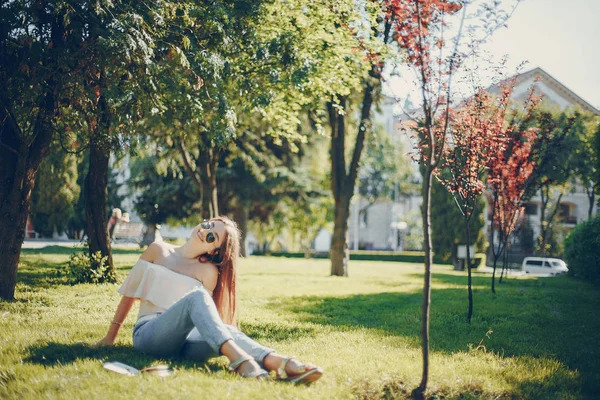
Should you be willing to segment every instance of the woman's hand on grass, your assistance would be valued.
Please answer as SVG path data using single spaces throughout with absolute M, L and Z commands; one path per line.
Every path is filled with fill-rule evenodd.
M 113 346 L 114 344 L 114 338 L 110 338 L 107 336 L 106 336 L 94 344 L 94 346 Z

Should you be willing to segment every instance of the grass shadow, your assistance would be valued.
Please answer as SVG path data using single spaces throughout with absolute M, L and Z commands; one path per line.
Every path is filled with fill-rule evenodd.
M 61 264 L 54 261 L 49 261 L 38 259 L 21 258 L 17 272 L 18 276 L 17 280 L 18 284 L 24 285 L 33 290 L 37 290 L 46 289 L 58 285 L 70 285 L 67 277 L 58 273 L 59 268 Z
M 316 336 L 315 329 L 298 324 L 289 324 L 285 326 L 281 324 L 269 323 L 255 323 L 241 322 L 240 328 L 246 335 L 259 342 L 263 340 L 268 340 L 278 342 L 303 339 Z
M 66 261 L 63 256 L 68 256 L 83 250 L 80 248 L 72 248 L 61 246 L 48 246 L 40 249 L 22 249 L 22 252 L 25 257 L 21 257 L 18 270 L 18 283 L 27 287 L 31 290 L 36 291 L 49 288 L 58 285 L 73 285 L 67 274 L 65 269 Z M 113 249 L 113 254 L 117 255 L 138 255 L 142 252 L 137 249 Z M 131 268 L 131 264 L 121 265 L 115 262 L 115 271 L 128 270 Z M 36 257 L 34 256 L 60 256 L 58 257 Z
M 207 370 L 212 372 L 216 372 L 223 369 L 222 365 L 213 358 L 206 360 L 197 360 L 181 358 L 176 358 L 163 360 L 141 353 L 130 346 L 117 345 L 111 346 L 95 346 L 85 343 L 80 343 L 68 344 L 51 342 L 43 345 L 33 345 L 28 348 L 29 356 L 22 360 L 27 363 L 36 364 L 48 367 L 65 365 L 86 360 L 97 360 L 98 362 L 117 361 L 130 365 L 137 369 L 141 369 L 158 363 L 159 362 L 167 364 L 172 368 L 193 370 L 198 369 Z
M 266 306 L 277 311 L 289 312 L 295 314 L 302 320 L 313 324 L 333 326 L 342 330 L 371 329 L 380 332 L 384 335 L 404 336 L 418 346 L 421 297 L 420 293 L 409 293 L 386 292 L 374 294 L 364 294 L 340 297 L 326 297 L 316 296 L 296 297 L 291 301 L 270 303 Z
M 474 290 L 474 313 L 470 325 L 466 320 L 468 302 L 465 277 L 448 274 L 435 274 L 434 283 L 460 287 L 433 288 L 430 322 L 430 351 L 449 355 L 459 352 L 471 352 L 481 344 L 481 348 L 502 358 L 507 357 L 518 358 L 523 357 L 542 360 L 557 360 L 571 371 L 579 371 L 580 377 L 567 376 L 560 379 L 580 382 L 585 393 L 600 393 L 600 372 L 598 368 L 598 359 L 590 356 L 598 353 L 600 324 L 595 311 L 600 305 L 599 298 L 577 299 L 578 311 L 574 314 L 572 307 L 580 289 L 578 282 L 561 282 L 552 279 L 570 279 L 566 277 L 519 280 L 508 280 L 498 288 L 499 294 L 491 294 L 488 277 L 477 277 L 474 281 L 474 286 L 485 286 Z M 362 294 L 338 297 L 321 297 L 317 296 L 299 297 L 286 303 L 276 302 L 267 304 L 278 312 L 290 312 L 302 321 L 329 326 L 345 331 L 368 329 L 372 332 L 387 337 L 401 337 L 404 342 L 415 348 L 420 346 L 421 293 L 386 292 L 373 294 Z M 534 391 L 535 381 L 528 385 Z M 524 386 L 522 391 L 529 392 Z

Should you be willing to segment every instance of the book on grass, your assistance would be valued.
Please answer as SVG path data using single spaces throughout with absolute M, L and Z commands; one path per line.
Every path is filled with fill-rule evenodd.
M 134 376 L 138 375 L 142 373 L 151 375 L 162 376 L 167 376 L 172 374 L 173 370 L 169 366 L 165 365 L 158 365 L 144 368 L 139 370 L 129 365 L 116 361 L 111 361 L 109 362 L 104 362 L 103 367 L 108 370 L 121 374 L 129 376 Z

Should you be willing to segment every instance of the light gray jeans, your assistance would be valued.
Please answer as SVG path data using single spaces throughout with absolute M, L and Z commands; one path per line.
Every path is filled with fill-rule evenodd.
M 264 357 L 275 350 L 260 345 L 233 326 L 224 324 L 219 315 L 215 303 L 207 290 L 202 288 L 189 293 L 164 312 L 151 319 L 141 319 L 135 326 L 133 332 L 133 343 L 135 348 L 144 353 L 161 358 L 185 357 L 201 361 L 220 354 L 219 350 L 224 342 L 231 340 L 252 357 L 264 368 Z M 189 335 L 195 327 L 199 335 Z

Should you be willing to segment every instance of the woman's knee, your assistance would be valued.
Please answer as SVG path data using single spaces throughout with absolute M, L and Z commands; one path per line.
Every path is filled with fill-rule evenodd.
M 184 296 L 182 300 L 194 306 L 206 306 L 212 299 L 209 294 L 202 290 L 195 290 Z

